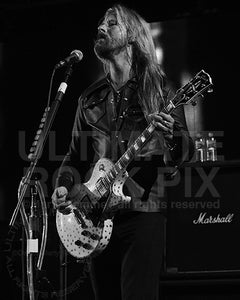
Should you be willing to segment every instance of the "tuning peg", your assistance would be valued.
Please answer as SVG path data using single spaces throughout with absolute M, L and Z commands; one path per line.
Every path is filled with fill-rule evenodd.
M 212 87 L 208 87 L 210 88 L 206 91 L 209 93 L 213 92 L 213 88 Z

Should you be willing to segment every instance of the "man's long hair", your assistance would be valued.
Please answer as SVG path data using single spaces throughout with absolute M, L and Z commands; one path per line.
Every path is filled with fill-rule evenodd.
M 116 13 L 126 27 L 129 42 L 132 46 L 132 72 L 136 78 L 138 83 L 138 94 L 145 114 L 147 115 L 151 113 L 158 112 L 162 109 L 164 105 L 163 86 L 164 74 L 159 64 L 158 63 L 154 44 L 149 24 L 135 11 L 120 4 L 116 4 L 111 8 L 116 11 Z

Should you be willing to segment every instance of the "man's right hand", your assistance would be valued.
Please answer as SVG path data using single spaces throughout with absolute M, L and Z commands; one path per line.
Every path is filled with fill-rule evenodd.
M 61 210 L 65 208 L 72 203 L 71 201 L 67 201 L 66 198 L 68 194 L 68 190 L 63 186 L 59 186 L 61 187 L 56 188 L 53 193 L 51 198 L 52 200 L 53 207 L 56 209 Z

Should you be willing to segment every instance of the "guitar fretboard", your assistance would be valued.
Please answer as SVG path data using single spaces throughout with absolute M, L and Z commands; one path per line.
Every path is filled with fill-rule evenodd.
M 154 123 L 150 123 L 147 127 L 141 134 L 114 165 L 111 170 L 106 173 L 104 177 L 103 176 L 99 182 L 98 181 L 97 189 L 102 193 L 109 189 L 109 188 L 114 181 L 118 175 L 118 174 L 122 172 L 126 169 L 128 165 L 135 156 L 136 154 L 143 146 L 152 135 L 155 129 L 155 127 Z
M 116 163 L 112 171 L 113 171 L 114 176 L 113 177 L 113 181 L 117 175 L 118 174 L 123 170 L 125 170 L 129 163 L 130 163 L 137 153 L 137 152 L 141 150 L 145 143 L 149 140 L 153 133 L 156 127 L 156 125 L 154 125 L 154 121 L 152 122 L 151 122 L 141 134 L 134 142 L 126 151 Z M 162 109 L 162 112 L 166 113 L 170 113 L 175 107 L 172 101 L 170 101 L 168 105 Z
M 114 167 L 115 171 L 117 174 L 127 167 L 138 151 L 142 148 L 146 141 L 150 138 L 152 134 L 155 129 L 155 125 L 152 123 L 150 123 L 147 127 L 142 133 L 135 141 L 127 150 L 116 163 Z
M 135 156 L 143 147 L 145 143 L 149 140 L 153 133 L 156 127 L 154 121 L 149 123 L 149 124 L 141 134 L 120 158 L 109 172 L 105 174 L 105 177 L 102 177 L 100 181 L 98 183 L 98 190 L 104 191 L 109 189 L 109 188 L 114 181 L 118 175 L 120 173 L 124 171 Z M 168 104 L 162 111 L 166 113 L 170 113 L 175 107 L 175 106 L 171 100 Z

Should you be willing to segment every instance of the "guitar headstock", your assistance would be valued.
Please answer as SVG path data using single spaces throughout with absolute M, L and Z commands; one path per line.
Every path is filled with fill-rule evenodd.
M 203 70 L 202 70 L 196 74 L 188 83 L 176 91 L 176 93 L 174 97 L 171 101 L 173 108 L 175 108 L 180 105 L 190 104 L 195 105 L 196 103 L 200 98 L 199 96 L 204 97 L 203 93 L 208 92 L 208 93 L 213 91 L 212 87 L 213 85 L 210 75 Z

